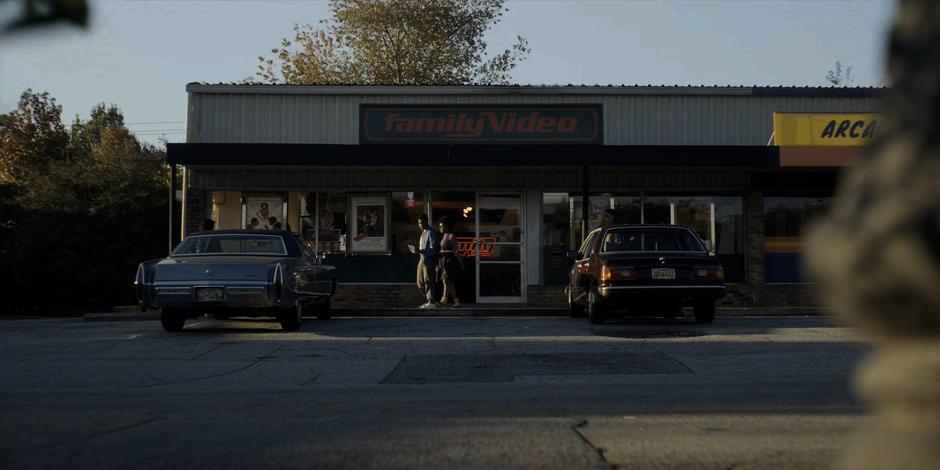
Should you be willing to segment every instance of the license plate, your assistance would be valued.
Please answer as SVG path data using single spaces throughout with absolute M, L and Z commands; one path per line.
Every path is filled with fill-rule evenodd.
M 196 290 L 196 301 L 223 301 L 223 288 L 202 288 Z
M 675 279 L 675 268 L 652 268 L 651 276 L 653 280 L 658 280 Z

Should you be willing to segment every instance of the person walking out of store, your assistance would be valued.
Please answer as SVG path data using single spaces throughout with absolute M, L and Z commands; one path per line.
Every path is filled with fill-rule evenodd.
M 414 249 L 414 245 L 409 245 L 413 252 L 416 251 L 420 255 L 417 267 L 416 282 L 418 289 L 425 295 L 427 302 L 419 307 L 422 308 L 436 308 L 436 268 L 439 262 L 440 236 L 438 232 L 429 224 L 429 220 L 427 214 L 420 214 L 418 220 L 418 225 L 422 232 L 417 250 Z
M 454 302 L 452 307 L 460 307 L 461 303 L 456 293 L 454 281 L 462 270 L 462 262 L 457 252 L 457 247 L 456 238 L 453 232 L 453 223 L 449 217 L 443 216 L 439 221 L 440 232 L 442 233 L 440 245 L 440 259 L 439 264 L 441 276 L 443 284 L 443 294 L 439 304 L 448 305 L 448 297 L 452 297 Z

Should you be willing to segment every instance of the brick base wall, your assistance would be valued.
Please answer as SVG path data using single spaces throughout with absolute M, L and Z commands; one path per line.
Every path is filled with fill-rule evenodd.
M 565 286 L 561 285 L 529 285 L 527 288 L 527 305 L 531 307 L 554 308 L 567 308 L 567 298 L 565 292 Z
M 414 308 L 424 303 L 425 299 L 415 285 L 381 284 L 342 284 L 337 287 L 337 292 L 333 300 L 333 307 L 343 309 L 373 308 Z

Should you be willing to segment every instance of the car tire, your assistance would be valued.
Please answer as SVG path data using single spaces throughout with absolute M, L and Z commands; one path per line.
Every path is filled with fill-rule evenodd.
M 603 324 L 606 322 L 607 312 L 607 306 L 603 299 L 600 296 L 596 288 L 591 288 L 588 290 L 587 311 L 588 317 L 591 324 Z
M 571 318 L 577 318 L 584 317 L 586 313 L 584 306 L 578 304 L 574 299 L 574 288 L 570 287 L 567 289 L 568 303 L 568 308 L 569 314 Z
M 179 332 L 183 330 L 186 319 L 186 315 L 179 311 L 168 309 L 162 309 L 160 318 L 163 329 L 168 332 Z
M 710 302 L 706 303 L 702 303 L 694 305 L 694 316 L 697 324 L 708 324 L 713 323 L 715 316 L 715 311 L 716 311 L 714 302 Z
M 278 319 L 284 331 L 294 331 L 299 330 L 302 324 L 303 310 L 302 304 L 298 302 L 298 303 L 294 308 L 282 309 L 278 314 Z
M 327 320 L 331 319 L 332 315 L 332 301 L 330 297 L 327 297 L 325 301 L 321 302 L 317 307 L 316 319 L 320 320 Z

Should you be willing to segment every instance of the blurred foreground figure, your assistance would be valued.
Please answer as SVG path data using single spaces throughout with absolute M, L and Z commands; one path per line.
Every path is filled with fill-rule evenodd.
M 858 373 L 856 388 L 874 411 L 872 420 L 847 450 L 839 466 L 848 469 L 940 469 L 940 3 L 935 0 L 901 0 L 890 40 L 888 71 L 892 85 L 884 103 L 885 119 L 879 130 L 881 140 L 871 148 L 867 159 L 849 172 L 841 187 L 829 218 L 813 233 L 806 258 L 825 300 L 837 313 L 859 326 L 862 332 L 876 340 L 879 350 Z
M 21 0 L 21 17 L 15 19 L 0 29 L 0 35 L 4 32 L 15 32 L 64 22 L 82 27 L 88 27 L 89 8 L 86 0 Z

